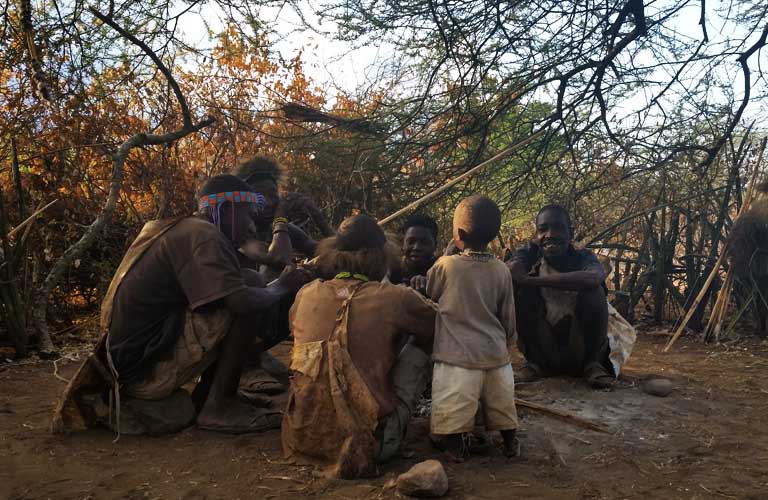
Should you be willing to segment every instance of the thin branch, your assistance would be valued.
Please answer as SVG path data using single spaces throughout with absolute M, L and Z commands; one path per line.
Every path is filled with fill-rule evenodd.
M 143 50 L 146 55 L 150 57 L 167 80 L 173 91 L 180 106 L 183 119 L 184 130 L 188 130 L 194 127 L 188 105 L 184 96 L 178 84 L 170 71 L 165 65 L 160 58 L 148 45 L 120 26 L 111 18 L 101 13 L 92 7 L 89 7 L 89 11 L 100 20 L 111 27 L 121 35 Z
M 708 43 L 709 40 L 707 32 L 706 23 L 706 0 L 701 0 L 701 12 L 700 19 L 698 24 L 702 27 L 703 37 L 703 43 Z

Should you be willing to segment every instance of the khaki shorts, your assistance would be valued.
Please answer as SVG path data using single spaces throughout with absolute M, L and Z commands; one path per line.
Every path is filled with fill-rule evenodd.
M 511 430 L 519 427 L 515 403 L 513 370 L 511 363 L 499 368 L 487 370 L 473 370 L 443 363 L 435 362 L 433 371 L 431 433 L 437 435 L 445 435 L 469 432 L 473 430 L 479 402 L 483 403 L 484 418 L 486 430 Z
M 148 377 L 144 381 L 126 386 L 124 390 L 127 395 L 135 398 L 153 400 L 163 399 L 171 395 L 173 391 L 200 375 L 213 363 L 218 355 L 218 345 L 231 329 L 233 318 L 227 308 L 217 307 L 200 312 L 187 311 L 184 330 L 170 353 L 155 364 Z

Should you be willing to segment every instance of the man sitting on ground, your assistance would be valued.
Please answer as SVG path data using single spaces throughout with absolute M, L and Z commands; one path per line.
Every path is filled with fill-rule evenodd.
M 376 461 L 387 461 L 398 451 L 412 413 L 425 387 L 435 323 L 435 306 L 410 288 L 380 282 L 396 259 L 396 250 L 389 245 L 383 231 L 372 217 L 360 215 L 346 219 L 340 226 L 336 236 L 322 241 L 318 247 L 317 267 L 324 280 L 317 280 L 299 291 L 290 314 L 290 323 L 295 342 L 290 367 L 294 371 L 282 429 L 283 449 L 287 456 L 326 467 L 326 474 L 335 477 L 351 478 L 374 474 Z
M 260 155 L 240 164 L 236 171 L 235 175 L 247 183 L 253 191 L 262 193 L 265 199 L 264 209 L 254 216 L 255 229 L 243 244 L 240 250 L 254 265 L 264 266 L 261 270 L 269 282 L 274 277 L 287 265 L 291 264 L 296 252 L 302 254 L 306 257 L 314 256 L 317 243 L 300 228 L 289 222 L 289 217 L 296 212 L 311 218 L 324 237 L 333 236 L 333 230 L 318 207 L 309 198 L 297 193 L 290 193 L 280 198 L 278 184 L 282 176 L 282 169 L 274 160 Z
M 262 430 L 279 426 L 279 412 L 258 408 L 237 397 L 237 387 L 248 346 L 262 333 L 263 311 L 296 291 L 310 279 L 303 270 L 288 270 L 272 286 L 264 287 L 257 275 L 252 274 L 245 278 L 238 262 L 236 248 L 244 241 L 261 197 L 242 181 L 232 175 L 220 175 L 209 179 L 201 189 L 199 204 L 200 216 L 183 218 L 166 224 L 150 236 L 143 231 L 124 259 L 110 288 L 114 295 L 105 300 L 103 307 L 109 309 L 107 345 L 110 359 L 124 395 L 145 400 L 161 400 L 202 374 L 202 381 L 195 390 L 199 411 L 197 418 L 198 427 L 237 433 Z M 282 339 L 262 338 L 261 347 L 266 350 Z M 144 242 L 145 246 L 142 254 L 134 258 L 136 244 Z
M 278 186 L 283 174 L 282 168 L 272 159 L 260 155 L 239 164 L 234 174 L 248 184 L 253 191 L 264 195 L 265 207 L 253 216 L 254 225 L 247 239 L 241 244 L 238 255 L 242 266 L 259 270 L 267 283 L 276 278 L 285 266 L 290 265 L 298 254 L 308 257 L 314 257 L 317 244 L 307 233 L 288 221 L 292 216 L 309 217 L 324 236 L 333 236 L 333 231 L 322 213 L 310 199 L 298 193 L 289 193 L 281 197 Z M 259 393 L 275 394 L 286 391 L 289 371 L 281 362 L 266 352 L 259 356 L 249 356 L 244 375 L 241 380 L 240 392 L 254 397 Z M 288 312 L 292 304 L 292 296 L 270 308 L 263 329 L 270 330 L 269 336 L 283 337 L 288 334 Z
M 609 360 L 608 321 L 608 309 L 605 284 L 606 274 L 593 252 L 586 249 L 576 250 L 572 244 L 573 230 L 568 210 L 558 205 L 547 205 L 541 209 L 536 219 L 537 239 L 516 251 L 507 264 L 511 271 L 516 291 L 518 346 L 528 362 L 515 378 L 519 382 L 531 381 L 543 376 L 561 374 L 581 376 L 594 388 L 610 388 L 615 380 L 612 366 Z

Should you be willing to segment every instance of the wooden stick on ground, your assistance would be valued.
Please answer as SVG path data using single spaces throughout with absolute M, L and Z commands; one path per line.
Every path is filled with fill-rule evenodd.
M 724 245 L 715 265 L 696 298 L 691 305 L 683 320 L 668 343 L 663 350 L 664 353 L 669 352 L 674 344 L 681 335 L 700 303 L 703 299 L 716 275 L 717 275 L 727 253 L 727 247 Z M 757 181 L 757 179 L 766 145 L 765 138 L 762 142 L 758 159 L 756 163 L 744 201 L 734 221 L 735 222 L 749 208 Z
M 563 411 L 550 408 L 534 403 L 516 398 L 515 402 L 517 406 L 529 409 L 540 413 L 586 429 L 608 434 L 612 433 L 607 427 L 597 424 Z
M 507 156 L 516 150 L 526 145 L 543 134 L 546 130 L 543 129 L 516 143 L 492 157 L 451 180 L 424 196 L 411 203 L 385 218 L 379 221 L 379 225 L 383 226 L 437 196 L 458 183 L 477 172 L 486 166 Z

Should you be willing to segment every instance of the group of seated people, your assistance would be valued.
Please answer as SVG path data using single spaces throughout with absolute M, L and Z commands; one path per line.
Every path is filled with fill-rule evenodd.
M 569 213 L 559 205 L 543 206 L 536 219 L 536 238 L 503 263 L 489 251 L 500 230 L 501 215 L 494 201 L 482 196 L 471 196 L 456 206 L 450 247 L 438 258 L 438 225 L 426 215 L 408 217 L 398 246 L 370 215 L 349 216 L 334 232 L 315 205 L 299 195 L 279 196 L 280 167 L 268 158 L 256 158 L 242 164 L 232 175 L 213 176 L 200 188 L 196 215 L 148 223 L 125 254 L 102 305 L 103 339 L 92 361 L 108 368 L 108 384 L 118 401 L 162 401 L 194 382 L 191 399 L 198 428 L 239 434 L 281 427 L 283 448 L 288 457 L 325 467 L 330 475 L 352 478 L 372 473 L 376 463 L 391 459 L 398 452 L 412 414 L 431 380 L 431 436 L 436 446 L 457 461 L 466 456 L 478 413 L 487 430 L 500 431 L 505 455 L 518 454 L 514 384 L 554 375 L 582 376 L 593 388 L 610 388 L 616 376 L 609 360 L 605 271 L 591 251 L 574 249 Z M 244 367 L 253 368 L 265 351 L 293 336 L 289 399 L 283 411 L 270 407 L 270 401 L 238 391 Z M 72 408 L 82 409 L 84 398 L 76 376 L 58 409 L 68 423 Z M 324 238 L 315 242 L 295 221 L 295 214 L 308 214 Z M 513 375 L 510 354 L 515 342 L 527 363 Z

